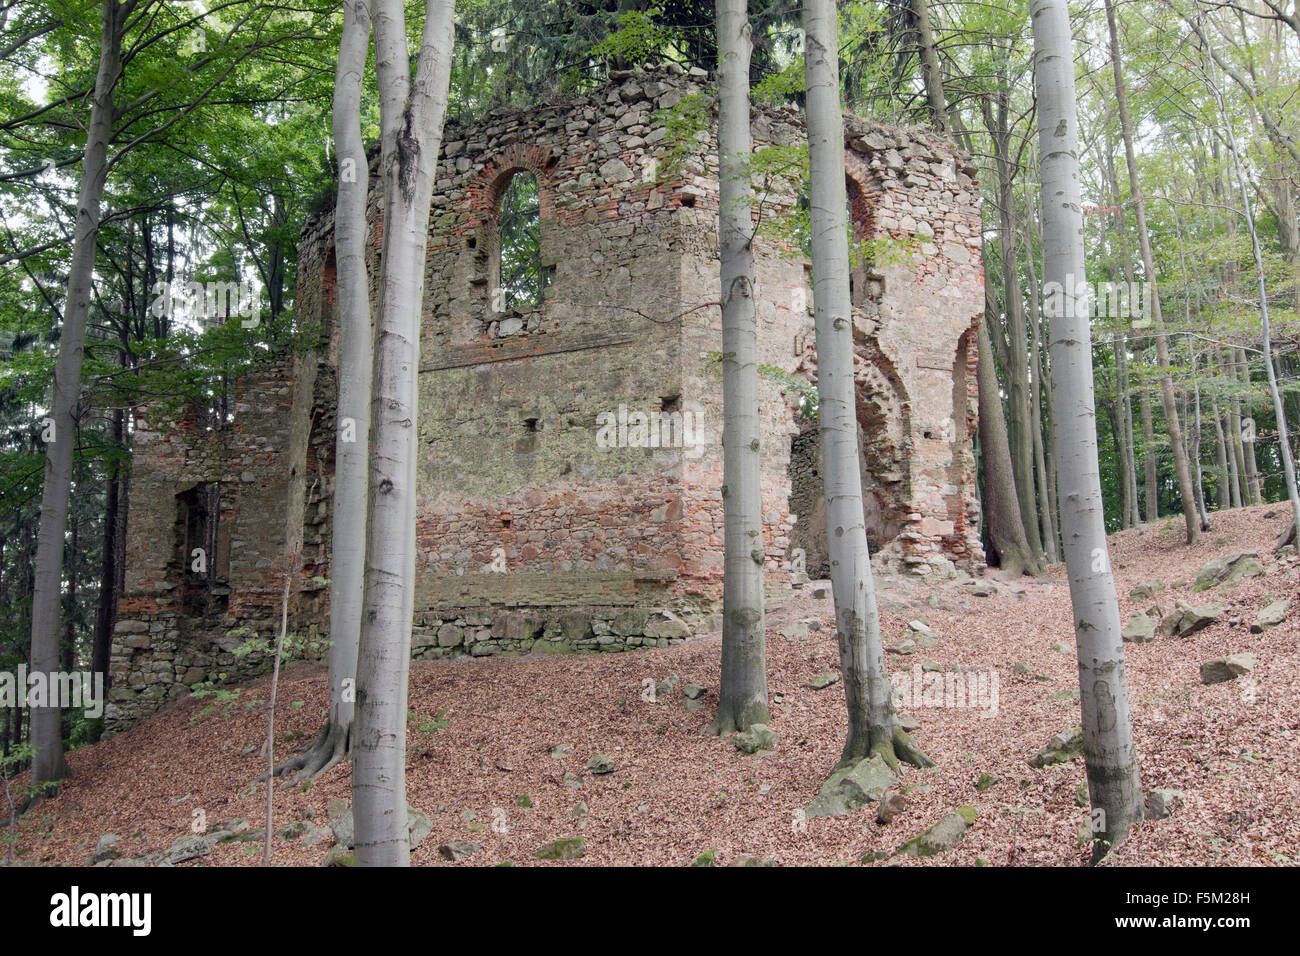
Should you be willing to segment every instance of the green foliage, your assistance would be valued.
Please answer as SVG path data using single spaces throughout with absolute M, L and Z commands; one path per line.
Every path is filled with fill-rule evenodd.
M 655 58 L 664 51 L 672 49 L 679 40 L 679 31 L 662 24 L 663 7 L 657 6 L 642 10 L 624 10 L 617 15 L 617 27 L 591 49 L 591 56 L 619 63 L 636 63 Z

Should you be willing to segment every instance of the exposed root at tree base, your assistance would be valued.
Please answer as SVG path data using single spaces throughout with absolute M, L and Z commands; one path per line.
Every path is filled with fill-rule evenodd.
M 342 728 L 331 722 L 327 722 L 313 742 L 288 760 L 275 767 L 273 772 L 275 777 L 292 777 L 281 784 L 283 790 L 314 780 L 331 769 L 344 759 L 350 759 L 351 753 L 350 728 Z M 266 782 L 268 774 L 264 773 L 255 778 L 254 783 Z

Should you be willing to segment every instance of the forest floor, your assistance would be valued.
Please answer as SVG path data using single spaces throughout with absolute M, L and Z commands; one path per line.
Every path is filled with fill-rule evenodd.
M 710 849 L 721 866 L 747 855 L 788 865 L 854 864 L 870 851 L 893 851 L 959 805 L 978 809 L 974 825 L 956 847 L 930 859 L 892 858 L 903 865 L 1082 865 L 1090 854 L 1079 832 L 1090 812 L 1075 801 L 1085 773 L 1081 759 L 1033 770 L 1026 763 L 1051 737 L 1080 723 L 1070 599 L 1063 566 L 1037 579 L 984 576 L 997 592 L 984 598 L 957 581 L 934 589 L 892 578 L 879 580 L 885 644 L 898 646 L 911 619 L 926 619 L 939 643 L 910 655 L 886 655 L 891 673 L 928 661 L 997 676 L 997 708 L 901 707 L 921 725 L 913 736 L 938 766 L 904 771 L 908 806 L 890 825 L 878 825 L 873 807 L 839 818 L 801 818 L 838 759 L 846 727 L 842 683 L 810 690 L 815 677 L 838 669 L 829 586 L 808 585 L 786 606 L 768 609 L 768 669 L 776 749 L 749 757 L 727 740 L 700 736 L 716 705 L 720 638 L 699 638 L 676 647 L 621 654 L 470 659 L 412 663 L 407 778 L 409 802 L 432 820 L 432 832 L 411 854 L 415 865 L 446 865 L 437 848 L 452 841 L 472 841 L 482 848 L 463 864 L 538 864 L 534 851 L 557 838 L 585 837 L 583 864 L 685 865 Z M 1183 802 L 1168 819 L 1144 822 L 1105 865 L 1262 865 L 1300 862 L 1300 571 L 1272 553 L 1289 513 L 1284 504 L 1214 514 L 1212 529 L 1194 549 L 1183 545 L 1179 518 L 1113 535 L 1111 549 L 1123 620 L 1154 605 L 1171 611 L 1175 600 L 1228 605 L 1220 621 L 1189 637 L 1125 645 L 1133 723 L 1144 787 L 1182 790 Z M 185 700 L 120 736 L 70 753 L 75 777 L 17 821 L 17 853 L 25 864 L 86 864 L 105 832 L 120 836 L 115 849 L 128 858 L 167 849 L 200 818 L 211 828 L 233 817 L 263 824 L 266 791 L 249 783 L 263 769 L 268 677 L 246 685 L 233 701 Z M 327 705 L 327 675 L 320 666 L 301 664 L 282 673 L 276 719 L 277 752 L 284 755 L 314 736 Z M 344 763 L 307 788 L 275 791 L 275 828 L 305 818 L 325 827 L 329 808 L 350 799 L 350 769 Z M 1194 597 L 1189 585 L 1206 561 L 1241 550 L 1256 550 L 1265 575 Z M 1255 656 L 1254 675 L 1206 687 L 1198 673 L 1204 661 L 1241 651 Z M 261 842 L 218 843 L 189 865 L 249 865 L 261 862 Z M 272 858 L 279 864 L 320 865 L 329 845 L 276 839 Z M 1256 636 L 1248 630 L 1259 609 L 1280 597 L 1294 602 L 1285 623 Z M 645 701 L 642 691 L 674 674 L 682 678 L 672 694 Z M 1157 578 L 1166 585 L 1153 599 L 1130 601 L 1129 589 Z M 681 689 L 689 682 L 707 687 L 701 706 L 689 711 Z M 612 773 L 588 773 L 587 760 L 598 753 L 616 762 Z M 982 773 L 997 779 L 984 790 L 975 786 Z M 795 621 L 820 622 L 806 633 Z

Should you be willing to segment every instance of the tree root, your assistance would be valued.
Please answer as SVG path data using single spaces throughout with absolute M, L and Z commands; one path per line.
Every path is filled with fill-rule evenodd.
M 893 749 L 898 758 L 907 763 L 919 768 L 934 767 L 935 763 L 930 757 L 921 750 L 910 735 L 899 727 L 895 727 L 892 740 Z
M 314 780 L 328 771 L 341 761 L 351 757 L 351 739 L 350 728 L 344 728 L 327 721 L 313 742 L 289 759 L 275 767 L 274 776 L 288 778 L 280 785 L 283 790 Z M 266 772 L 255 778 L 254 783 L 266 782 L 268 776 Z

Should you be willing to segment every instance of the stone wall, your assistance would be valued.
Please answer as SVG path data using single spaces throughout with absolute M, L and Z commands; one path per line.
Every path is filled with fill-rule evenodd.
M 470 125 L 448 123 L 432 206 L 421 339 L 414 655 L 421 657 L 613 650 L 668 644 L 718 625 L 723 562 L 717 159 L 710 128 L 677 167 L 660 111 L 705 88 L 703 74 L 623 72 L 600 94 L 526 111 L 494 110 Z M 202 679 L 239 678 L 266 665 L 257 655 L 236 657 L 233 645 L 250 632 L 266 637 L 276 616 L 286 551 L 304 541 L 292 611 L 306 655 L 320 655 L 328 622 L 327 562 L 338 347 L 331 213 L 308 222 L 300 244 L 296 313 L 322 322 L 328 346 L 240 382 L 233 422 L 212 431 L 143 425 L 137 433 L 126 590 L 114 653 L 114 721 L 126 723 Z M 971 442 L 975 420 L 972 334 L 983 306 L 977 192 L 967 162 L 929 134 L 849 121 L 846 156 L 855 235 L 877 250 L 906 246 L 904 259 L 879 254 L 854 270 L 854 296 L 865 499 L 873 546 L 927 574 L 949 561 L 981 564 Z M 808 263 L 797 250 L 760 232 L 756 241 L 756 311 L 760 335 L 764 535 L 772 600 L 788 592 L 793 547 L 824 554 L 814 436 L 801 438 L 797 395 L 781 377 L 816 375 Z M 539 181 L 541 264 L 550 278 L 541 304 L 522 311 L 504 308 L 499 292 L 498 204 L 512 176 L 524 170 Z M 219 600 L 187 604 L 176 526 L 193 488 L 220 499 Z M 786 109 L 754 111 L 755 146 L 803 144 L 801 116 Z M 368 259 L 375 276 L 382 228 L 378 179 L 372 170 Z M 797 200 L 789 185 L 759 193 L 764 216 L 775 217 Z

